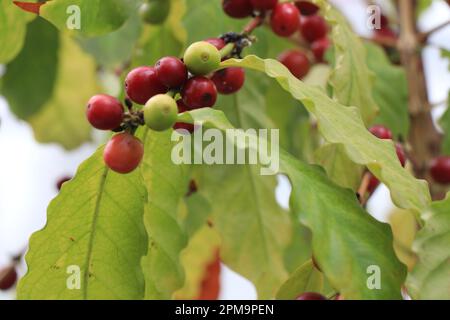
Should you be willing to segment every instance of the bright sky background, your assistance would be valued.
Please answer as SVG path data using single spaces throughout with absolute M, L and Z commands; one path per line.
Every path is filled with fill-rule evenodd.
M 60 177 L 73 174 L 80 163 L 89 156 L 95 149 L 95 145 L 86 145 L 75 151 L 68 153 L 56 145 L 39 145 L 35 143 L 31 129 L 26 123 L 17 120 L 9 111 L 4 99 L 0 97 L 0 165 L 0 266 L 6 265 L 10 257 L 25 248 L 30 234 L 44 226 L 47 206 L 50 201 L 56 194 L 55 183 Z M 448 70 L 448 62 L 440 58 L 439 51 L 434 48 L 430 48 L 425 51 L 425 67 L 431 100 L 434 103 L 445 101 L 450 87 L 450 74 Z M 248 281 L 228 270 L 224 270 L 223 282 L 222 299 L 256 299 L 256 293 L 253 287 Z M 352 17 L 352 22 L 355 28 L 359 33 L 367 35 L 368 31 L 366 27 L 366 8 L 361 0 L 333 0 L 347 14 Z M 444 2 L 436 1 L 429 12 L 424 15 L 420 23 L 422 30 L 427 30 L 441 23 L 450 19 L 450 9 Z M 369 209 L 378 218 L 382 220 L 385 213 L 391 206 L 387 190 L 380 187 L 369 204 Z M 450 46 L 450 26 L 434 36 L 431 40 L 434 44 L 441 46 Z M 277 198 L 283 206 L 287 206 L 290 190 L 286 181 L 282 181 L 277 191 Z M 11 294 L 0 293 L 0 300 L 12 298 Z M 435 114 L 441 114 L 444 108 L 439 108 Z M 25 271 L 23 265 L 21 272 Z

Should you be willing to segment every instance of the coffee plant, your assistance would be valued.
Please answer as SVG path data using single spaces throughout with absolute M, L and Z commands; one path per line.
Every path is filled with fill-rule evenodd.
M 60 0 L 19 2 L 2 0 L 0 4 L 0 63 L 5 66 L 0 89 L 12 112 L 31 126 L 38 143 L 56 143 L 70 151 L 91 140 L 94 127 L 104 133 L 105 143 L 80 165 L 75 175 L 53 182 L 61 192 L 49 203 L 46 227 L 32 235 L 25 258 L 28 272 L 17 282 L 18 299 L 218 299 L 221 286 L 220 275 L 223 264 L 254 283 L 259 299 L 307 300 L 400 299 L 450 299 L 450 197 L 446 196 L 450 182 L 450 110 L 443 115 L 439 126 L 433 120 L 421 55 L 432 34 L 448 26 L 448 22 L 430 31 L 419 31 L 417 19 L 431 1 L 394 0 L 390 11 L 373 15 L 373 22 L 378 25 L 370 39 L 358 36 L 342 13 L 326 0 Z M 261 175 L 263 164 L 177 163 L 172 158 L 178 139 L 189 139 L 208 129 L 217 129 L 213 140 L 223 139 L 232 128 L 250 131 L 244 146 L 246 156 L 262 146 L 250 129 L 279 130 L 279 169 L 275 175 Z M 389 217 L 389 223 L 379 222 L 365 208 L 380 184 L 387 186 L 396 209 Z M 0 290 L 8 290 L 16 285 L 18 256 L 0 271 Z M 277 175 L 286 177 L 292 188 L 288 209 L 276 201 Z M 269 147 L 277 143 L 266 136 L 261 143 Z M 442 56 L 449 58 L 449 52 L 442 48 Z M 369 6 L 377 1 L 363 1 Z

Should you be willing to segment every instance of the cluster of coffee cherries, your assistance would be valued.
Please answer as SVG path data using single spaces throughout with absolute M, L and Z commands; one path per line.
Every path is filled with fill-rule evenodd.
M 291 37 L 299 31 L 302 39 L 308 44 L 316 62 L 324 62 L 324 57 L 326 50 L 330 47 L 330 42 L 327 36 L 328 32 L 328 27 L 324 18 L 319 15 L 319 7 L 308 1 L 282 2 L 275 0 L 224 0 L 222 4 L 225 12 L 230 16 L 234 18 L 245 18 L 257 14 L 261 16 L 270 16 L 270 26 L 274 33 L 281 37 Z M 311 64 L 311 60 L 305 52 L 299 49 L 290 49 L 280 54 L 278 60 L 286 66 L 295 77 L 302 79 L 309 72 Z
M 219 94 L 232 94 L 241 89 L 245 81 L 245 71 L 241 68 L 229 68 L 216 71 L 219 67 L 220 61 L 234 54 L 235 44 L 232 40 L 243 40 L 238 35 L 232 37 L 228 34 L 220 38 L 214 38 L 194 43 L 187 48 L 182 59 L 173 56 L 163 57 L 153 66 L 143 66 L 133 69 L 125 78 L 125 88 L 127 96 L 125 103 L 128 108 L 127 112 L 120 101 L 114 97 L 102 94 L 93 97 L 88 101 L 87 118 L 93 127 L 102 130 L 111 130 L 119 133 L 113 136 L 104 149 L 104 161 L 113 171 L 124 174 L 132 172 L 141 162 L 144 152 L 143 143 L 133 135 L 138 126 L 144 125 L 155 131 L 164 131 L 173 128 L 177 130 L 182 129 L 182 133 L 190 132 L 194 130 L 193 124 L 177 123 L 177 114 L 187 111 L 202 108 L 213 107 Z M 134 108 L 133 103 L 145 106 L 142 108 Z

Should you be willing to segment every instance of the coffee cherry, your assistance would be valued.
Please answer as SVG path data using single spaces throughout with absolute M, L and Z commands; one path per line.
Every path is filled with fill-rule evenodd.
M 396 143 L 395 147 L 396 149 L 396 153 L 399 160 L 402 166 L 405 167 L 406 163 L 406 155 L 403 148 L 401 144 L 397 143 Z
M 282 37 L 288 37 L 295 33 L 298 29 L 300 24 L 300 15 L 298 10 L 296 6 L 290 3 L 278 3 L 272 12 L 271 19 L 271 27 L 274 33 Z
M 244 84 L 245 80 L 245 73 L 244 69 L 237 67 L 232 67 L 230 68 L 223 69 L 214 73 L 213 77 L 211 78 L 214 83 L 216 87 L 218 92 L 222 94 L 231 94 L 236 92 L 240 90 Z
M 157 131 L 163 131 L 167 130 L 172 127 L 175 123 L 177 118 L 178 110 L 177 104 L 173 98 L 167 95 L 161 94 L 153 97 L 146 103 L 143 110 L 144 114 L 144 119 L 147 126 L 151 129 Z
M 157 76 L 161 83 L 170 88 L 177 88 L 182 86 L 187 80 L 188 76 L 188 72 L 186 67 L 184 63 L 179 59 L 175 57 L 164 57 L 157 62 L 155 66 Z
M 278 1 L 279 0 L 250 0 L 250 2 L 254 9 L 257 10 L 262 11 L 271 10 L 277 5 Z
M 123 120 L 124 116 L 124 110 L 122 105 L 119 100 L 111 96 L 105 95 L 96 95 L 89 100 L 87 110 L 87 118 L 91 125 L 95 128 L 102 130 L 112 130 L 118 128 L 121 124 Z
M 326 23 L 322 16 L 315 15 L 308 16 L 300 18 L 300 30 L 302 35 L 304 39 L 311 43 L 315 41 L 325 37 L 328 31 Z
M 192 78 L 187 82 L 183 88 L 181 93 L 184 104 L 191 110 L 206 107 L 213 107 L 217 99 L 217 90 L 214 84 L 214 82 L 207 78 L 198 76 Z
M 219 51 L 220 50 L 226 46 L 226 44 L 224 40 L 220 38 L 211 38 L 204 40 L 204 41 L 209 43 L 216 47 Z
M 182 129 L 186 130 L 190 133 L 194 132 L 194 128 L 195 129 L 193 124 L 187 123 L 178 122 L 174 125 L 173 129 L 176 130 Z M 181 98 L 180 100 L 177 101 L 178 111 L 178 113 L 183 113 L 190 110 L 188 108 L 183 102 Z
M 308 1 L 296 1 L 295 4 L 299 10 L 301 14 L 301 15 L 306 16 L 313 15 L 317 13 L 319 11 L 319 7 L 312 3 Z
M 107 166 L 112 170 L 118 173 L 125 174 L 130 173 L 138 167 L 142 159 L 144 152 L 144 148 L 142 143 L 140 140 L 129 133 L 125 132 L 116 135 L 109 141 L 104 150 L 104 160 Z
M 306 55 L 302 52 L 298 50 L 292 49 L 293 50 L 288 50 L 282 53 L 278 58 L 279 61 L 289 69 L 289 70 L 296 78 L 301 79 L 309 72 L 310 67 L 310 63 Z
M 311 49 L 315 58 L 318 62 L 324 62 L 324 57 L 327 50 L 330 46 L 330 42 L 328 38 L 325 37 L 315 41 L 311 44 Z
M 371 194 L 376 190 L 380 183 L 379 181 L 374 175 L 370 174 L 370 178 L 369 183 L 367 187 L 367 190 L 369 194 Z
M 296 298 L 296 300 L 328 300 L 324 296 L 318 293 L 312 292 L 305 292 Z
M 252 15 L 253 11 L 253 8 L 250 2 L 250 0 L 223 0 L 222 5 L 224 12 L 228 15 L 233 18 L 242 19 L 240 18 L 245 18 Z
M 376 29 L 374 30 L 375 34 L 374 38 L 377 39 L 387 39 L 396 40 L 398 37 L 397 33 L 387 26 L 388 27 L 383 27 L 380 29 Z
M 218 68 L 221 60 L 221 56 L 219 50 L 213 45 L 209 43 L 204 41 L 193 43 L 193 44 L 189 46 L 184 55 L 184 62 L 191 73 L 195 75 L 205 75 L 210 73 Z
M 0 290 L 5 291 L 10 289 L 14 286 L 17 281 L 18 276 L 14 266 L 9 266 L 5 268 L 0 270 Z
M 391 130 L 386 127 L 382 125 L 376 125 L 372 127 L 369 130 L 372 134 L 380 139 L 392 139 L 393 136 Z
M 142 19 L 145 23 L 152 24 L 162 24 L 167 18 L 170 12 L 171 1 L 163 0 L 153 0 L 143 4 L 139 9 L 139 13 Z
M 63 184 L 71 180 L 72 178 L 73 177 L 66 176 L 64 177 L 59 179 L 56 185 L 56 186 L 59 192 L 60 189 L 61 190 Z
M 433 179 L 437 182 L 441 184 L 450 184 L 450 157 L 448 156 L 440 156 L 432 160 L 430 167 L 430 173 Z
M 155 68 L 151 67 L 142 66 L 135 69 L 130 72 L 127 76 L 125 80 L 125 85 L 127 94 L 130 99 L 136 103 L 143 105 L 152 97 L 158 94 L 166 93 L 168 90 L 166 86 L 160 81 L 157 75 Z

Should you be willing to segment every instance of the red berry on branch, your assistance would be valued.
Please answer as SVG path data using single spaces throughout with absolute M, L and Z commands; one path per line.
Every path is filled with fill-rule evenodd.
M 140 140 L 129 133 L 125 132 L 116 135 L 109 141 L 104 150 L 104 160 L 107 166 L 113 171 L 124 174 L 129 173 L 136 169 L 141 162 L 144 152 L 144 148 L 142 143 Z
M 282 37 L 288 37 L 295 33 L 298 29 L 300 24 L 300 14 L 296 6 L 290 3 L 278 3 L 272 12 L 271 19 L 271 27 L 274 33 Z
M 375 29 L 375 34 L 374 38 L 377 39 L 387 39 L 396 40 L 398 37 L 397 33 L 394 31 L 389 27 L 383 27 L 380 29 Z
M 264 11 L 271 10 L 277 5 L 278 1 L 279 0 L 250 0 L 250 2 L 255 10 Z
M 245 72 L 243 68 L 235 67 L 223 69 L 214 73 L 212 77 L 212 81 L 213 81 L 216 87 L 218 92 L 222 94 L 231 94 L 236 92 L 240 90 L 244 84 L 245 80 Z
M 10 289 L 14 286 L 17 281 L 18 276 L 14 266 L 9 266 L 5 268 L 0 270 L 0 290 L 5 291 Z
M 224 48 L 226 44 L 224 40 L 220 38 L 211 38 L 204 40 L 204 41 L 209 43 L 213 45 L 219 50 L 223 49 Z
M 369 130 L 372 134 L 380 139 L 392 139 L 393 136 L 391 130 L 386 127 L 382 125 L 376 125 L 372 127 Z
M 180 87 L 187 81 L 188 77 L 188 71 L 186 65 L 179 59 L 175 57 L 164 57 L 157 62 L 155 66 L 157 76 L 160 82 L 166 86 L 170 88 L 176 88 Z
M 180 130 L 182 129 L 186 130 L 190 133 L 194 132 L 194 128 L 195 129 L 193 124 L 187 123 L 178 122 L 174 125 L 173 129 L 176 130 Z M 182 99 L 181 99 L 177 101 L 178 113 L 183 113 L 190 110 L 188 108 L 183 102 Z
M 307 16 L 316 14 L 319 10 L 319 7 L 312 3 L 308 1 L 296 1 L 295 4 L 303 16 Z
M 131 71 L 127 76 L 125 82 L 126 91 L 129 98 L 136 103 L 143 105 L 152 97 L 158 94 L 162 94 L 168 91 L 167 87 L 160 81 L 157 75 L 155 68 L 143 66 L 144 67 L 139 67 Z
M 284 52 L 277 58 L 282 64 L 286 66 L 293 75 L 299 79 L 302 79 L 309 71 L 310 67 L 310 63 L 306 55 L 302 52 L 298 50 L 293 49 Z
M 296 298 L 296 300 L 328 300 L 324 296 L 318 293 L 312 292 L 305 292 Z
M 401 144 L 397 143 L 396 143 L 395 147 L 396 149 L 396 153 L 399 160 L 402 166 L 405 167 L 406 163 L 406 159 L 407 159 L 405 152 Z
M 118 128 L 121 124 L 123 120 L 124 114 L 124 109 L 122 105 L 119 100 L 111 96 L 105 95 L 96 95 L 89 100 L 87 110 L 87 118 L 91 125 L 95 128 L 102 130 L 112 130 Z
M 374 175 L 370 174 L 370 179 L 367 187 L 367 191 L 370 195 L 371 194 L 376 190 L 380 183 L 379 181 Z
M 250 0 L 223 0 L 222 5 L 224 12 L 231 17 L 239 19 L 244 18 L 251 16 L 253 12 L 253 8 L 250 2 Z
M 380 17 L 380 24 L 381 28 L 385 28 L 389 26 L 389 20 L 386 16 L 382 14 Z
M 440 156 L 432 160 L 430 167 L 430 173 L 433 179 L 437 182 L 441 184 L 450 184 L 450 156 Z
M 183 88 L 181 93 L 184 104 L 191 110 L 206 107 L 213 107 L 217 99 L 217 90 L 215 86 L 213 81 L 205 77 L 200 76 L 196 76 L 188 80 Z
M 324 62 L 324 57 L 326 52 L 330 46 L 330 42 L 328 38 L 325 37 L 315 41 L 311 44 L 311 49 L 315 58 L 318 62 Z
M 316 15 L 308 16 L 300 18 L 300 30 L 302 35 L 305 40 L 311 43 L 315 41 L 325 37 L 328 31 L 327 25 L 323 17 Z

